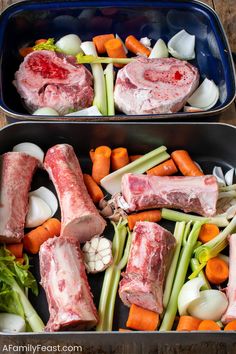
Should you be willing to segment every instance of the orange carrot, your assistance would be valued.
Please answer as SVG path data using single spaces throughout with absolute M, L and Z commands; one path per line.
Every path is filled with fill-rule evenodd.
M 167 176 L 175 174 L 178 171 L 175 165 L 173 160 L 171 159 L 168 160 L 150 169 L 146 172 L 148 175 L 163 176 Z
M 230 322 L 224 327 L 224 331 L 233 331 L 231 330 L 236 331 L 236 320 L 234 320 Z
M 111 166 L 113 171 L 117 170 L 123 167 L 128 164 L 129 164 L 129 158 L 128 153 L 126 148 L 120 147 L 121 148 L 116 148 L 112 150 L 111 155 Z
M 218 257 L 214 257 L 214 258 L 209 259 L 206 265 L 205 272 L 205 274 L 210 283 L 217 285 L 221 284 L 222 283 L 228 279 L 229 273 L 229 267 L 227 263 L 222 259 Z
M 219 228 L 215 224 L 207 223 L 202 225 L 198 238 L 202 243 L 206 243 L 216 237 L 220 232 Z
M 96 48 L 96 49 L 99 54 L 103 54 L 106 53 L 106 49 L 105 46 L 106 42 L 110 40 L 115 38 L 113 34 L 102 34 L 104 35 L 100 35 L 93 37 L 93 42 Z
M 6 245 L 6 248 L 17 258 L 22 258 L 23 256 L 23 244 L 22 242 L 20 243 L 10 244 Z
M 90 175 L 86 174 L 83 174 L 83 176 L 84 182 L 90 196 L 94 203 L 98 203 L 103 197 L 104 199 L 104 195 L 101 189 L 93 179 Z
M 202 320 L 199 325 L 198 328 L 199 331 L 220 331 L 221 329 L 220 327 L 215 321 L 211 320 Z
M 143 156 L 144 155 L 130 155 L 129 157 L 129 161 L 132 162 Z
M 15 258 L 17 259 L 15 261 L 21 264 L 22 265 L 23 265 L 25 260 L 24 259 L 23 257 L 19 258 Z
M 49 40 L 45 39 L 39 39 L 35 41 L 35 45 L 41 44 L 44 43 L 45 43 Z
M 93 164 L 94 160 L 94 156 L 95 152 L 94 149 L 91 149 L 89 152 L 90 158 Z
M 128 215 L 127 219 L 128 221 L 128 225 L 130 230 L 133 230 L 134 226 L 135 226 L 136 222 L 141 221 L 146 221 L 157 222 L 161 220 L 161 214 L 160 210 L 156 210 L 155 209 L 147 211 L 146 211 Z
M 119 328 L 119 332 L 134 332 L 131 330 L 121 328 Z
M 125 46 L 126 46 L 128 50 L 137 55 L 143 55 L 147 57 L 149 57 L 150 53 L 150 50 L 147 48 L 141 43 L 132 35 L 130 35 L 126 38 L 125 42 Z
M 116 38 L 115 39 L 111 39 L 105 43 L 105 46 L 108 56 L 112 58 L 126 58 L 126 55 L 125 50 L 122 43 L 120 39 Z M 113 65 L 119 68 L 125 66 L 122 64 L 115 64 Z
M 177 328 L 176 330 L 179 331 L 192 331 L 197 330 L 201 321 L 200 319 L 190 316 L 180 316 Z
M 100 146 L 95 149 L 93 166 L 92 167 L 92 176 L 96 183 L 99 183 L 102 178 L 109 174 L 110 170 L 110 164 L 111 150 L 109 147 L 105 146 Z
M 200 176 L 204 175 L 198 167 L 191 158 L 188 152 L 184 150 L 175 150 L 171 155 L 172 158 L 179 169 L 184 176 Z
M 19 54 L 23 57 L 25 57 L 26 56 L 32 52 L 33 52 L 33 48 L 31 47 L 24 47 L 19 49 Z
M 133 329 L 144 331 L 152 331 L 156 330 L 159 322 L 159 314 L 155 312 L 145 309 L 134 304 L 132 304 L 130 308 L 128 319 L 126 323 L 126 326 Z
M 33 254 L 37 254 L 39 251 L 40 247 L 46 240 L 55 236 L 59 236 L 60 232 L 59 224 L 60 222 L 57 218 L 52 218 L 48 220 L 42 225 L 31 231 L 24 236 L 23 241 L 24 249 L 29 252 Z

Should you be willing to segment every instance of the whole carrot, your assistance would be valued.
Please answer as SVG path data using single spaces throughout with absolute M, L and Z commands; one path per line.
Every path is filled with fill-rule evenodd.
M 156 210 L 155 209 L 147 211 L 146 211 L 128 215 L 127 219 L 128 221 L 128 225 L 130 230 L 133 230 L 134 226 L 135 226 L 136 222 L 141 221 L 146 221 L 157 222 L 161 220 L 161 214 L 160 210 Z
M 126 323 L 126 326 L 130 328 L 142 331 L 154 331 L 156 330 L 159 323 L 159 314 L 155 312 L 142 308 L 134 304 L 132 304 L 130 308 L 128 319 Z
M 112 150 L 111 155 L 111 166 L 113 171 L 117 170 L 123 167 L 129 163 L 129 158 L 127 149 L 122 147 L 120 147 Z
M 22 258 L 23 256 L 23 243 L 21 242 L 22 243 L 10 244 L 6 245 L 6 248 L 17 258 Z
M 100 180 L 104 177 L 108 175 L 110 171 L 110 164 L 111 150 L 109 147 L 105 146 L 100 146 L 95 149 L 94 155 L 94 159 L 92 169 L 92 176 L 96 183 L 100 183 Z
M 106 53 L 106 49 L 105 46 L 106 42 L 110 40 L 115 38 L 114 35 L 115 34 L 104 34 L 102 35 L 98 35 L 94 37 L 93 38 L 93 42 L 95 46 L 97 51 L 99 54 L 103 54 Z
M 206 265 L 205 272 L 205 274 L 209 282 L 213 284 L 218 285 L 222 283 L 228 279 L 229 275 L 229 267 L 227 263 L 222 259 L 218 257 L 214 257 L 214 258 L 209 259 Z
M 198 238 L 202 243 L 206 243 L 216 237 L 220 232 L 219 228 L 215 224 L 207 223 L 202 225 Z
M 172 175 L 178 172 L 177 168 L 176 168 L 175 164 L 172 159 L 170 159 L 148 170 L 146 173 L 150 175 L 161 176 L 167 176 Z
M 191 158 L 188 152 L 184 150 L 175 150 L 171 155 L 171 156 L 178 168 L 184 176 L 200 176 L 204 175 L 203 173 L 194 162 Z
M 128 50 L 137 55 L 143 55 L 147 57 L 149 57 L 150 53 L 150 50 L 147 48 L 141 43 L 132 35 L 130 35 L 126 38 L 125 42 L 125 46 L 126 46 Z
M 177 328 L 176 330 L 179 331 L 191 331 L 198 330 L 199 325 L 201 322 L 201 320 L 192 316 L 180 316 Z
M 104 195 L 101 189 L 93 179 L 90 175 L 86 174 L 83 174 L 83 176 L 84 182 L 90 196 L 94 203 L 98 203 L 103 197 L 104 199 Z
M 202 320 L 199 325 L 198 330 L 201 331 L 219 331 L 221 330 L 220 326 L 217 323 L 212 320 Z

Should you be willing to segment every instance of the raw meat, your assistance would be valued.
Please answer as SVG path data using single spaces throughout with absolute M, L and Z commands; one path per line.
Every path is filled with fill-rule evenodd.
M 229 303 L 228 307 L 226 311 L 221 320 L 225 324 L 231 321 L 236 320 L 236 280 L 235 282 L 236 276 L 236 234 L 232 234 L 229 238 L 229 278 L 226 293 Z
M 160 208 L 164 207 L 180 209 L 186 212 L 194 212 L 207 217 L 214 216 L 216 212 L 216 205 L 218 197 L 218 184 L 216 179 L 214 176 L 210 175 L 191 177 L 183 176 L 158 176 L 138 174 L 125 174 L 122 179 L 121 185 L 121 189 L 123 197 L 127 203 L 129 211 L 136 211 L 145 209 Z
M 0 242 L 9 243 L 15 243 L 20 242 L 24 235 L 24 229 L 25 221 L 28 210 L 28 195 L 33 175 L 40 162 L 33 157 L 21 152 L 8 152 L 0 156 Z
M 199 82 L 199 74 L 197 68 L 185 61 L 172 58 L 152 59 L 141 58 L 128 64 L 118 72 L 114 93 L 115 104 L 119 110 L 127 114 L 156 114 L 178 112 L 185 104 L 188 99 L 198 86 Z
M 14 83 L 20 96 L 24 101 L 26 106 L 31 113 L 41 107 L 49 107 L 53 108 L 62 115 L 69 113 L 73 110 L 77 111 L 83 108 L 91 106 L 93 100 L 92 75 L 83 65 L 77 64 L 74 57 L 68 56 L 51 51 L 35 51 L 25 57 L 24 62 L 20 65 L 19 69 L 15 74 L 15 79 Z
M 98 320 L 98 316 L 97 311 L 93 302 L 92 296 L 85 272 L 85 268 L 79 242 L 74 239 L 66 239 L 59 237 L 55 237 L 45 242 L 41 247 L 39 253 L 40 263 L 41 283 L 45 290 L 49 306 L 50 318 L 45 331 L 56 331 L 69 329 L 78 330 L 90 329 L 96 325 Z
M 163 309 L 162 299 L 163 295 L 163 286 L 171 255 L 175 245 L 175 239 L 171 233 L 157 224 L 152 222 L 137 222 L 134 229 L 132 243 L 128 263 L 123 278 L 120 283 L 119 292 L 120 297 L 124 304 L 128 306 L 134 304 L 158 313 L 162 313 Z
M 105 220 L 100 215 L 89 195 L 83 181 L 83 177 L 79 162 L 74 152 L 73 147 L 67 144 L 58 144 L 48 150 L 44 162 L 44 166 L 55 186 L 59 199 L 61 210 L 61 237 L 76 237 L 81 243 L 91 239 L 94 235 L 101 235 L 106 225 Z

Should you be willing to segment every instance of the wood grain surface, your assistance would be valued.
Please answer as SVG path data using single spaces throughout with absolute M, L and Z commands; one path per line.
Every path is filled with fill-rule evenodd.
M 232 51 L 236 53 L 236 0 L 203 0 L 201 1 L 211 6 L 218 14 L 221 20 L 229 40 L 230 46 Z M 220 121 L 236 125 L 236 107 L 234 102 L 220 117 Z M 18 0 L 0 0 L 0 12 L 4 10 L 8 6 L 13 3 L 20 1 Z M 6 123 L 4 115 L 0 110 L 0 127 L 4 126 Z

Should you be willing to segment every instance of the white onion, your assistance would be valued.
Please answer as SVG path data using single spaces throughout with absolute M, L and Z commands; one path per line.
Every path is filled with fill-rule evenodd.
M 144 38 L 141 38 L 139 42 L 145 46 L 146 48 L 151 49 L 151 39 L 147 37 L 142 37 Z
M 218 166 L 215 166 L 213 169 L 213 174 L 216 178 L 219 185 L 221 186 L 225 186 L 225 180 L 222 168 Z
M 209 290 L 204 290 L 200 292 L 200 296 L 196 299 L 191 302 L 188 307 L 188 311 L 190 315 L 200 319 L 203 320 L 208 320 L 219 321 L 226 310 L 228 305 L 228 301 L 226 295 L 222 292 L 218 290 L 211 289 Z
M 201 277 L 197 277 L 193 279 L 186 282 L 181 289 L 178 298 L 178 309 L 180 316 L 184 315 L 188 315 L 188 308 L 191 303 L 195 300 L 199 298 L 200 294 L 200 288 L 204 285 L 204 281 Z
M 50 208 L 46 202 L 40 198 L 33 195 L 29 197 L 29 207 L 28 212 L 26 218 L 25 227 L 29 228 L 33 228 L 41 225 L 52 216 L 52 212 Z
M 93 105 L 93 106 L 83 109 L 79 111 L 73 112 L 65 115 L 68 116 L 102 116 L 101 112 L 98 109 L 96 105 Z
M 149 58 L 166 58 L 170 55 L 169 54 L 167 47 L 165 43 L 162 39 L 158 39 L 150 53 Z
M 33 143 L 27 142 L 23 142 L 25 143 L 21 143 L 14 146 L 12 150 L 15 152 L 23 152 L 37 159 L 42 163 L 43 163 L 44 157 L 44 153 L 42 149 L 37 145 Z
M 35 196 L 41 199 L 50 207 L 51 211 L 51 215 L 50 217 L 54 216 L 58 208 L 58 202 L 56 197 L 52 191 L 47 188 L 43 186 L 35 190 L 30 192 L 29 195 L 30 196 Z
M 218 86 L 216 86 L 213 80 L 209 80 L 206 77 L 202 83 L 187 101 L 190 105 L 204 110 L 207 110 L 213 107 L 217 102 L 219 98 L 219 90 Z
M 0 332 L 24 332 L 26 328 L 26 326 L 25 322 L 23 318 L 19 316 L 14 314 L 4 313 L 0 313 Z
M 56 42 L 56 46 L 60 48 L 63 52 L 64 53 L 70 55 L 75 55 L 81 52 L 82 52 L 81 47 L 81 41 L 79 37 L 75 34 L 69 34 L 65 36 L 64 36 L 61 38 Z
M 228 186 L 232 185 L 233 183 L 234 172 L 234 168 L 231 168 L 230 171 L 229 169 L 225 175 L 225 181 Z
M 39 115 L 54 116 L 59 116 L 59 113 L 54 109 L 50 107 L 43 107 L 38 109 L 32 114 L 35 115 Z
M 176 34 L 169 40 L 168 44 L 168 48 L 169 52 L 173 57 L 184 60 L 190 60 L 195 58 L 195 49 L 194 51 L 195 45 L 195 36 L 190 34 L 184 30 L 182 30 Z

